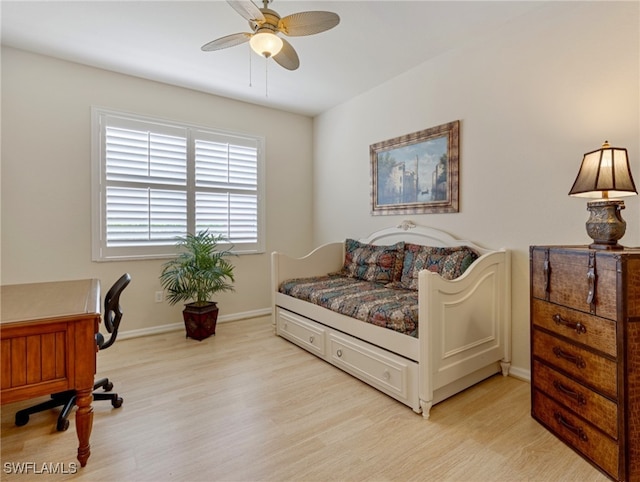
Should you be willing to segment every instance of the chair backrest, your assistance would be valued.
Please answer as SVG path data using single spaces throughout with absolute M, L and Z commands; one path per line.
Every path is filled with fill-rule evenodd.
M 127 287 L 131 280 L 130 274 L 126 273 L 120 277 L 108 291 L 105 297 L 104 306 L 105 311 L 103 316 L 103 320 L 107 331 L 111 334 L 110 338 L 106 342 L 98 343 L 100 350 L 105 349 L 112 345 L 116 339 L 120 323 L 123 313 L 120 304 L 120 296 L 123 290 Z

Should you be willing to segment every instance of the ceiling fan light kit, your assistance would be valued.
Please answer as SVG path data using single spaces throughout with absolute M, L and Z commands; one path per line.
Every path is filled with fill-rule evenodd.
M 281 18 L 279 14 L 266 7 L 271 0 L 263 0 L 264 8 L 259 8 L 250 0 L 227 0 L 230 6 L 249 22 L 250 27 L 253 33 L 240 33 L 228 35 L 209 42 L 200 48 L 204 51 L 214 51 L 238 45 L 249 41 L 252 49 L 258 54 L 267 58 L 272 58 L 281 66 L 289 70 L 296 70 L 300 64 L 298 56 L 295 50 L 288 41 L 280 37 L 279 33 L 289 36 L 303 36 L 316 34 L 330 29 L 339 24 L 340 20 L 339 16 L 333 12 L 317 11 L 300 12 Z
M 272 32 L 268 31 L 261 31 L 256 33 L 251 37 L 250 42 L 251 48 L 258 54 L 266 58 L 268 58 L 278 54 L 282 50 L 283 44 L 283 40 Z

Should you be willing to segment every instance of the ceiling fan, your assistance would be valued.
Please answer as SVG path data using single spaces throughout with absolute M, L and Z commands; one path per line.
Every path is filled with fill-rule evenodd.
M 278 32 L 288 36 L 303 36 L 316 34 L 334 28 L 340 21 L 339 16 L 333 12 L 319 11 L 308 11 L 292 14 L 283 18 L 276 12 L 266 7 L 273 0 L 263 0 L 263 8 L 259 8 L 250 0 L 227 0 L 231 7 L 247 20 L 253 33 L 238 33 L 222 37 L 207 43 L 200 48 L 204 51 L 213 51 L 235 46 L 249 41 L 252 49 L 257 53 L 267 58 L 271 57 L 280 65 L 289 70 L 296 70 L 300 64 L 297 53 L 288 41 L 278 36 Z

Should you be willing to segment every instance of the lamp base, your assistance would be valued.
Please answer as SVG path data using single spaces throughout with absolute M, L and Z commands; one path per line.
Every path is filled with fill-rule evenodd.
M 588 202 L 587 210 L 590 211 L 590 217 L 586 223 L 587 234 L 595 241 L 588 247 L 592 249 L 609 250 L 621 250 L 625 248 L 621 245 L 617 241 L 624 236 L 626 229 L 626 223 L 622 218 L 620 212 L 624 207 L 624 201 L 620 200 L 612 200 L 607 199 Z

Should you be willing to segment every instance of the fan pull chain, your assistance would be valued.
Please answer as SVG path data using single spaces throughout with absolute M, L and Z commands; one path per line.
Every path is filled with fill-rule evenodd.
M 249 87 L 252 87 L 252 62 L 251 60 L 252 56 L 251 49 L 250 46 L 248 50 L 249 56 Z
M 265 58 L 265 97 L 268 98 L 268 58 Z

